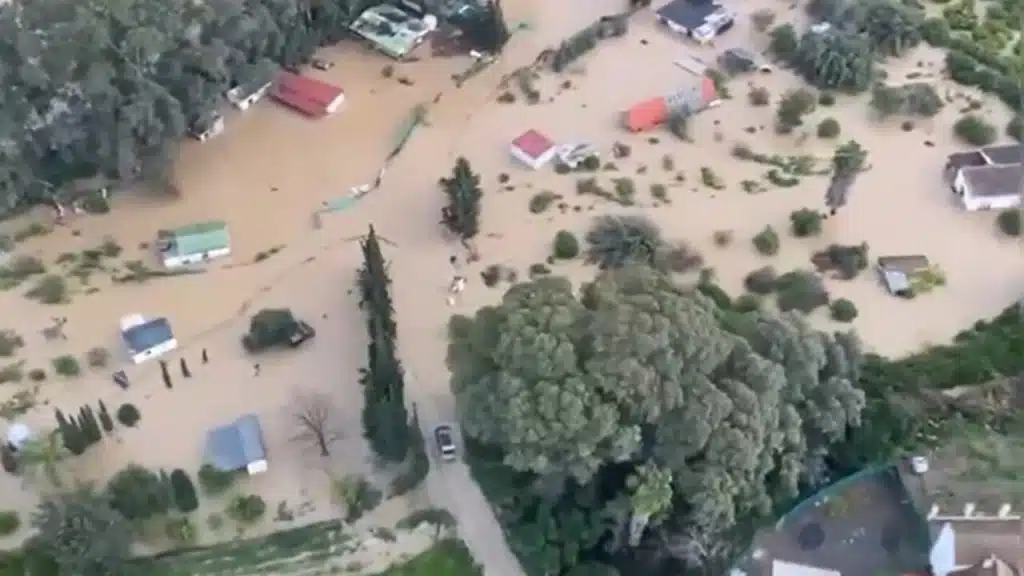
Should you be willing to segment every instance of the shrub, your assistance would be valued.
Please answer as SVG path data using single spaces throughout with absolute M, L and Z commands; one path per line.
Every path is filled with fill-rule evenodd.
M 230 502 L 225 512 L 227 516 L 242 524 L 251 524 L 262 518 L 266 511 L 266 503 L 259 495 L 236 495 Z
M 761 107 L 768 106 L 771 101 L 771 93 L 767 88 L 761 87 L 752 87 L 748 93 L 748 101 L 752 106 Z
M 803 122 L 803 116 L 812 111 L 815 107 L 816 99 L 813 93 L 806 89 L 797 89 L 786 92 L 779 102 L 777 110 L 777 119 L 780 125 L 789 128 L 800 126 Z
M 423 524 L 431 524 L 442 528 L 449 529 L 455 528 L 457 523 L 454 517 L 448 510 L 441 508 L 428 508 L 415 511 L 396 523 L 397 528 L 403 530 L 414 530 L 419 526 Z
M 798 310 L 806 314 L 821 306 L 828 304 L 829 296 L 822 280 L 813 273 L 805 271 L 791 271 L 778 278 L 776 285 L 778 296 L 777 304 L 781 311 Z
M 817 126 L 816 132 L 818 137 L 824 139 L 830 139 L 838 137 L 841 131 L 841 127 L 839 123 L 836 119 L 830 117 L 822 120 Z
M 105 367 L 109 363 L 110 355 L 109 351 L 103 347 L 92 347 L 87 353 L 87 361 L 89 366 L 97 368 Z
M 716 230 L 712 236 L 713 241 L 716 246 L 724 248 L 730 245 L 733 239 L 733 230 Z
M 534 214 L 539 214 L 545 212 L 555 201 L 559 199 L 559 195 L 549 191 L 541 191 L 532 196 L 529 203 L 529 211 Z
M 170 493 L 160 476 L 142 466 L 131 464 L 116 473 L 108 482 L 107 491 L 111 501 L 111 507 L 129 520 L 143 520 L 166 513 L 170 505 Z
M 130 403 L 125 403 L 120 406 L 116 412 L 116 419 L 123 425 L 129 427 L 133 427 L 140 421 L 141 417 L 140 413 L 136 406 Z
M 34 368 L 29 371 L 28 374 L 29 379 L 33 382 L 41 382 L 46 380 L 47 375 L 45 370 L 40 368 Z
M 835 105 L 836 101 L 834 94 L 830 92 L 821 92 L 819 95 L 818 102 L 820 106 L 826 107 L 830 107 Z
M 806 208 L 802 208 L 795 211 L 790 214 L 791 228 L 794 236 L 801 237 L 808 237 L 820 234 L 822 227 L 822 216 L 818 211 Z
M 205 464 L 198 470 L 198 479 L 203 491 L 210 495 L 216 495 L 226 492 L 234 483 L 236 474 L 232 472 L 223 471 L 216 468 L 209 464 Z
M 543 263 L 534 263 L 529 266 L 528 271 L 530 278 L 547 275 L 551 273 L 551 269 L 547 265 Z
M 607 216 L 597 217 L 586 235 L 587 248 L 586 259 L 588 263 L 597 264 L 601 269 L 621 267 L 631 262 L 653 263 L 657 250 L 663 245 L 660 228 L 647 218 L 640 216 Z
M 733 303 L 732 309 L 738 312 L 752 312 L 760 309 L 761 305 L 761 297 L 756 294 L 747 293 L 739 296 Z
M 686 273 L 702 266 L 704 262 L 703 256 L 695 249 L 686 242 L 679 242 L 671 246 L 667 245 L 663 246 L 656 251 L 653 263 L 654 267 L 662 271 L 679 273 L 681 274 Z
M 23 368 L 23 362 L 17 362 L 1 367 L 0 369 L 0 384 L 5 383 L 18 382 L 22 381 L 24 377 Z
M 361 518 L 363 514 L 373 509 L 380 503 L 382 496 L 381 492 L 374 487 L 364 477 L 357 475 L 348 475 L 341 478 L 332 479 L 332 494 L 337 503 L 345 508 L 345 521 L 353 522 Z
M 1008 122 L 1006 129 L 1006 134 L 1010 137 L 1019 142 L 1024 142 L 1024 116 L 1016 115 Z
M 732 300 L 728 293 L 717 284 L 708 279 L 704 279 L 697 284 L 697 291 L 710 299 L 722 310 L 728 310 L 732 308 Z
M 12 258 L 3 269 L 4 274 L 13 278 L 19 279 L 23 279 L 33 275 L 41 274 L 45 273 L 46 269 L 42 261 L 35 257 L 30 255 L 19 255 Z
M 195 486 L 188 473 L 181 469 L 174 469 L 170 475 L 170 486 L 175 505 L 182 513 L 190 513 L 198 508 L 198 498 Z
M 262 309 L 251 317 L 248 333 L 242 339 L 243 346 L 249 353 L 257 353 L 272 347 L 286 344 L 298 328 L 298 323 L 291 311 L 287 309 Z
M 757 294 L 769 294 L 775 290 L 778 277 L 774 268 L 770 266 L 766 266 L 757 269 L 749 273 L 744 280 L 744 285 L 748 291 Z
M 78 376 L 81 372 L 81 366 L 77 359 L 71 355 L 63 355 L 57 357 L 52 360 L 52 365 L 56 373 L 63 376 L 70 377 Z
M 777 254 L 780 248 L 780 240 L 774 228 L 768 225 L 763 230 L 753 237 L 752 242 L 756 250 L 763 255 L 770 256 Z
M 1019 209 L 1010 209 L 1000 212 L 997 218 L 997 226 L 1003 233 L 1009 236 L 1020 236 L 1022 231 L 1022 221 L 1021 214 Z
M 841 322 L 852 322 L 858 315 L 858 310 L 853 302 L 844 298 L 840 298 L 831 303 L 830 308 L 831 317 L 835 320 Z
M 12 448 L 6 443 L 0 445 L 0 464 L 6 473 L 15 474 L 19 472 L 19 461 Z
M 25 294 L 30 298 L 37 300 L 42 303 L 51 305 L 63 303 L 68 300 L 68 287 L 64 278 L 58 275 L 52 274 L 41 277 L 35 285 Z
M 168 518 L 165 527 L 165 535 L 173 542 L 180 545 L 194 544 L 199 532 L 189 517 Z
M 556 233 L 553 242 L 553 254 L 555 258 L 566 260 L 576 258 L 580 252 L 580 244 L 578 239 L 572 232 L 565 230 L 561 230 Z
M 842 245 L 834 244 L 822 251 L 816 253 L 811 257 L 811 261 L 815 266 L 817 270 L 822 272 L 832 270 L 838 270 L 841 278 L 847 280 L 853 279 L 868 266 L 868 246 L 865 242 L 859 245 Z
M 771 29 L 770 33 L 769 51 L 782 60 L 789 61 L 797 54 L 799 47 L 799 39 L 793 24 L 785 23 Z
M 24 341 L 22 337 L 15 332 L 10 330 L 0 330 L 0 357 L 10 357 L 14 355 L 18 349 L 24 346 Z
M 16 511 L 6 510 L 4 511 L 0 511 L 0 536 L 8 536 L 17 532 L 21 525 L 20 515 Z
M 990 124 L 980 116 L 973 114 L 966 114 L 958 119 L 953 126 L 954 133 L 958 138 L 971 145 L 979 147 L 988 145 L 996 140 L 997 133 L 995 127 Z

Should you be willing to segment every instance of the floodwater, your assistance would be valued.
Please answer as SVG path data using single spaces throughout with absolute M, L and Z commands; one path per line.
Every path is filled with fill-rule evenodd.
M 506 264 L 524 275 L 529 264 L 544 261 L 556 230 L 584 232 L 592 216 L 605 213 L 644 213 L 662 225 L 667 238 L 685 240 L 701 250 L 723 286 L 737 294 L 748 271 L 770 263 L 780 271 L 810 267 L 809 254 L 831 243 L 870 243 L 872 256 L 924 253 L 947 274 L 948 286 L 910 301 L 890 297 L 870 272 L 851 282 L 827 281 L 834 297 L 850 297 L 861 311 L 853 326 L 872 350 L 895 355 L 945 340 L 978 318 L 992 315 L 1017 298 L 1024 280 L 1019 244 L 997 235 L 993 213 L 968 214 L 957 208 L 940 176 L 946 155 L 957 148 L 949 128 L 965 102 L 957 96 L 941 115 L 904 133 L 895 119 L 881 124 L 870 117 L 865 98 L 840 97 L 835 107 L 818 109 L 806 122 L 809 138 L 773 134 L 774 108 L 752 108 L 747 102 L 748 81 L 767 87 L 775 97 L 800 84 L 786 71 L 731 80 L 732 99 L 692 121 L 692 143 L 679 141 L 667 131 L 633 136 L 619 128 L 619 114 L 632 103 L 691 85 L 698 79 L 672 62 L 690 54 L 712 61 L 715 52 L 667 35 L 647 12 L 636 16 L 628 37 L 606 41 L 561 78 L 545 72 L 538 81 L 542 103 L 498 104 L 499 80 L 572 32 L 625 3 L 613 0 L 504 0 L 509 20 L 530 22 L 530 29 L 516 34 L 502 60 L 457 90 L 449 77 L 469 65 L 468 58 L 433 60 L 421 49 L 422 61 L 395 65 L 395 77 L 384 77 L 385 58 L 348 43 L 322 51 L 337 65 L 329 72 L 309 72 L 343 86 L 348 101 L 333 117 L 309 120 L 267 100 L 244 113 L 229 112 L 227 132 L 205 143 L 186 142 L 177 163 L 178 198 L 141 194 L 117 196 L 110 215 L 79 217 L 51 234 L 22 243 L 17 250 L 54 262 L 59 254 L 91 248 L 110 236 L 126 249 L 119 261 L 140 259 L 158 266 L 148 244 L 158 229 L 221 218 L 230 225 L 233 255 L 199 275 L 157 279 L 141 284 L 115 285 L 97 276 L 64 306 L 44 306 L 23 298 L 24 288 L 0 294 L 0 327 L 18 331 L 27 342 L 17 359 L 52 374 L 38 389 L 38 406 L 23 418 L 40 431 L 52 426 L 54 406 L 69 412 L 103 398 L 111 410 L 128 401 L 141 408 L 142 422 L 63 465 L 65 478 L 102 480 L 128 462 L 194 471 L 199 467 L 206 430 L 251 412 L 261 415 L 270 454 L 270 473 L 244 481 L 243 489 L 260 493 L 273 508 L 278 501 L 309 510 L 296 521 L 317 520 L 331 515 L 325 469 L 337 474 L 372 470 L 361 437 L 358 371 L 365 361 L 365 328 L 351 288 L 361 256 L 357 241 L 371 223 L 386 241 L 409 397 L 429 419 L 454 419 L 444 363 L 447 288 L 454 272 L 448 258 L 461 252 L 438 224 L 443 197 L 436 183 L 463 154 L 480 174 L 485 192 L 479 262 L 461 269 L 470 282 L 453 310 L 463 314 L 499 298 L 501 290 L 484 288 L 477 273 L 488 264 Z M 816 140 L 812 128 L 827 115 L 840 120 L 844 140 L 854 138 L 869 150 L 870 169 L 857 182 L 848 207 L 828 221 L 823 236 L 806 241 L 783 234 L 782 252 L 770 259 L 757 255 L 748 240 L 768 223 L 785 232 L 791 210 L 822 207 L 827 176 L 804 178 L 799 186 L 747 194 L 739 182 L 762 177 L 766 167 L 732 158 L 729 150 L 740 140 L 761 153 L 816 155 L 825 167 L 835 143 Z M 613 178 L 631 177 L 637 184 L 637 206 L 625 208 L 575 192 L 575 176 L 517 166 L 508 155 L 508 142 L 528 128 L 536 128 L 557 141 L 588 141 L 609 157 L 613 142 L 630 144 L 633 154 L 599 177 L 607 187 Z M 318 337 L 301 349 L 261 356 L 259 376 L 238 343 L 251 311 L 283 305 L 317 327 Z M 165 390 L 156 363 L 130 367 L 118 334 L 118 318 L 131 313 L 168 317 L 183 348 L 168 357 L 175 389 Z M 413 106 L 428 103 L 428 120 L 386 172 L 382 186 L 348 211 L 325 216 L 317 229 L 312 215 L 322 204 L 375 177 Z M 312 448 L 295 442 L 295 403 L 299 392 L 317 392 L 329 398 L 333 428 L 341 436 L 326 462 Z M 112 385 L 109 366 L 70 380 L 53 375 L 49 360 L 65 352 L 81 357 L 91 346 L 106 346 L 134 383 L 126 392 Z M 0 507 L 30 511 L 43 483 L 0 475 Z M 941 55 L 923 49 L 889 69 L 893 81 L 911 72 L 940 75 Z M 766 41 L 742 17 L 717 47 L 746 46 L 761 50 Z M 529 214 L 529 197 L 544 189 L 563 195 L 568 210 Z M 45 342 L 40 332 L 52 316 L 68 317 L 67 341 Z M 715 192 L 700 184 L 700 167 L 714 168 L 728 187 Z M 672 204 L 655 207 L 647 188 L 656 182 L 668 185 Z M 555 269 L 582 282 L 593 271 L 575 263 Z M 735 242 L 717 249 L 711 240 L 715 230 L 733 230 Z M 746 3 L 744 11 L 769 6 L 786 18 L 787 5 L 760 0 Z M 1002 126 L 1007 113 L 993 103 L 981 111 Z M 187 358 L 193 375 L 187 380 L 177 371 L 178 357 Z M 256 253 L 283 246 L 273 257 L 254 263 Z M 27 383 L 3 385 L 7 395 L 32 386 Z M 821 310 L 812 319 L 823 327 L 834 327 Z M 952 97 L 964 90 L 937 80 Z M 671 156 L 675 168 L 663 170 L 664 156 Z M 198 360 L 204 347 L 211 359 L 205 366 Z M 203 531 L 203 540 L 230 536 Z M 510 175 L 508 186 L 497 183 L 501 173 Z

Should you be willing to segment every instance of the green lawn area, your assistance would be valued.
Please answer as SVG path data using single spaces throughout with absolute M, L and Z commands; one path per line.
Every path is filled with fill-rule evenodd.
M 483 569 L 475 565 L 464 544 L 458 540 L 445 540 L 438 543 L 432 548 L 402 564 L 392 567 L 376 576 L 483 576 Z

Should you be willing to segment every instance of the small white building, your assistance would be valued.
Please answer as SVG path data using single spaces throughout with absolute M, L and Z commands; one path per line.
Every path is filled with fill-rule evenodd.
M 512 141 L 510 148 L 510 152 L 513 157 L 535 170 L 542 168 L 554 158 L 558 150 L 554 142 L 544 134 L 534 129 L 530 129 Z
M 132 314 L 121 318 L 120 325 L 122 338 L 128 349 L 133 363 L 138 364 L 160 356 L 177 348 L 178 343 L 166 318 L 147 318 L 138 314 Z
M 951 154 L 947 159 L 945 174 L 951 188 L 959 203 L 967 210 L 972 211 L 993 209 L 1000 210 L 1015 208 L 1021 206 L 1021 192 L 1024 185 L 1024 146 L 1017 144 L 985 147 L 974 151 Z
M 225 221 L 210 221 L 190 225 L 172 230 L 161 230 L 157 236 L 157 247 L 165 267 L 170 269 L 205 263 L 210 260 L 227 256 L 231 254 L 230 236 Z
M 263 98 L 271 88 L 272 83 L 271 79 L 262 79 L 252 82 L 236 86 L 232 88 L 225 93 L 225 98 L 233 105 L 240 110 L 246 110 Z
M 189 130 L 189 134 L 198 141 L 203 142 L 220 134 L 225 130 L 225 121 L 221 114 L 215 112 L 211 114 L 205 115 L 192 124 Z
M 688 37 L 702 44 L 707 44 L 723 33 L 732 28 L 735 22 L 735 16 L 722 5 L 710 0 L 675 0 L 657 9 L 656 16 L 658 21 L 677 34 Z

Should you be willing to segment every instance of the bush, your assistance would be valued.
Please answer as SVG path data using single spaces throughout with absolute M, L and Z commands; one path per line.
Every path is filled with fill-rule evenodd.
M 1022 221 L 1021 214 L 1019 209 L 1010 209 L 1000 212 L 997 218 L 997 226 L 1003 233 L 1009 236 L 1020 236 L 1022 231 Z
M 549 191 L 541 191 L 532 196 L 529 203 L 529 211 L 534 214 L 539 214 L 544 212 L 561 196 Z
M 756 250 L 763 255 L 770 256 L 776 255 L 780 248 L 780 240 L 774 228 L 768 225 L 763 230 L 753 237 L 752 242 Z
M 556 233 L 553 243 L 553 254 L 555 258 L 566 260 L 576 258 L 580 252 L 580 244 L 578 239 L 572 232 L 565 230 L 561 230 Z
M 133 427 L 140 421 L 141 417 L 140 413 L 136 406 L 130 403 L 125 403 L 120 406 L 116 412 L 116 418 L 121 424 L 127 427 Z
M 586 235 L 587 248 L 586 259 L 588 263 L 596 264 L 602 269 L 621 267 L 631 262 L 653 264 L 657 252 L 663 243 L 660 228 L 647 218 L 640 216 L 608 216 L 597 217 Z
M 236 495 L 230 502 L 225 512 L 227 516 L 242 524 L 251 524 L 262 518 L 266 511 L 266 503 L 259 495 Z
M 344 507 L 346 522 L 354 522 L 373 509 L 380 503 L 382 496 L 381 492 L 375 488 L 363 477 L 357 475 L 348 475 L 341 478 L 332 479 L 332 494 L 337 503 Z
M 7 510 L 3 511 L 0 511 L 0 536 L 8 536 L 13 534 L 18 531 L 21 525 L 21 521 L 18 512 L 14 511 Z
M 704 262 L 703 256 L 695 249 L 686 242 L 678 242 L 673 245 L 664 245 L 657 250 L 652 264 L 655 268 L 667 272 L 673 272 L 681 274 L 689 272 L 702 266 Z
M 15 332 L 10 330 L 0 330 L 0 357 L 12 357 L 18 350 L 18 349 L 24 346 L 24 341 L 22 337 Z
M 81 371 L 81 366 L 77 359 L 71 355 L 63 355 L 57 357 L 52 360 L 52 366 L 57 374 L 68 377 L 74 377 L 80 375 Z
M 821 234 L 823 217 L 818 211 L 806 208 L 802 208 L 791 213 L 790 217 L 792 233 L 798 237 L 809 237 Z
M 452 529 L 456 527 L 457 523 L 454 517 L 447 509 L 439 508 L 428 508 L 415 511 L 396 523 L 396 528 L 409 531 L 414 530 L 422 524 L 429 524 L 446 529 Z
M 19 472 L 19 461 L 12 448 L 6 443 L 0 445 L 0 464 L 6 473 L 15 474 Z
M 710 299 L 722 310 L 728 310 L 732 308 L 732 300 L 728 293 L 717 284 L 710 280 L 702 280 L 697 285 L 697 291 Z
M 1016 115 L 1008 122 L 1006 129 L 1006 134 L 1018 142 L 1024 142 L 1024 116 Z
M 143 520 L 166 513 L 170 505 L 170 494 L 161 477 L 144 467 L 132 464 L 127 466 L 115 474 L 108 483 L 107 492 L 111 501 L 111 507 L 129 520 Z
M 752 87 L 748 93 L 748 101 L 753 106 L 761 107 L 768 106 L 771 101 L 771 93 L 767 88 L 761 87 Z
M 868 264 L 869 246 L 865 243 L 858 245 L 841 245 L 835 244 L 828 246 L 825 250 L 812 254 L 811 261 L 819 272 L 837 270 L 840 274 L 841 279 L 850 280 L 856 277 L 859 273 L 867 268 Z
M 205 464 L 198 470 L 198 477 L 199 483 L 205 493 L 212 495 L 217 495 L 226 492 L 234 484 L 236 473 L 220 470 L 209 464 Z
M 68 300 L 68 287 L 65 279 L 60 275 L 49 274 L 40 278 L 33 288 L 28 291 L 26 295 L 30 298 L 37 300 L 42 303 L 51 305 L 63 303 Z
M 799 40 L 795 29 L 792 24 L 787 23 L 774 27 L 770 32 L 769 51 L 783 61 L 790 61 L 797 54 L 799 47 Z
M 198 535 L 198 531 L 189 517 L 168 518 L 165 527 L 165 535 L 173 542 L 180 545 L 186 545 L 194 543 Z
M 815 107 L 816 99 L 813 93 L 806 89 L 797 89 L 786 92 L 781 99 L 778 105 L 777 112 L 777 119 L 780 125 L 789 128 L 800 126 L 803 122 L 803 116 L 812 111 Z
M 46 380 L 47 375 L 45 370 L 40 368 L 34 368 L 29 371 L 28 374 L 29 379 L 33 382 L 41 382 Z
M 826 107 L 830 107 L 835 105 L 836 101 L 834 94 L 826 91 L 819 94 L 818 102 L 820 106 Z
M 841 127 L 839 123 L 836 119 L 830 117 L 822 120 L 817 126 L 817 137 L 824 139 L 830 139 L 838 137 L 841 131 Z
M 0 384 L 4 383 L 21 382 L 24 377 L 22 366 L 23 366 L 23 362 L 15 362 L 15 363 L 4 366 L 0 369 Z
M 102 347 L 92 347 L 87 353 L 87 361 L 90 367 L 99 368 L 106 367 L 109 362 L 110 354 L 106 348 Z
M 997 134 L 995 127 L 990 124 L 980 116 L 973 114 L 966 114 L 958 119 L 953 126 L 954 133 L 958 138 L 971 145 L 976 147 L 987 146 L 996 140 Z
M 761 305 L 761 297 L 756 294 L 747 293 L 739 296 L 733 303 L 732 309 L 738 312 L 752 312 L 760 309 Z
M 840 298 L 831 303 L 830 308 L 831 317 L 835 320 L 841 322 L 852 322 L 858 315 L 858 310 L 853 302 L 844 298 Z
M 757 269 L 749 273 L 744 280 L 744 285 L 749 292 L 762 295 L 772 293 L 775 289 L 778 277 L 774 268 L 770 266 L 766 266 Z
M 829 296 L 822 280 L 813 273 L 805 271 L 791 271 L 778 278 L 776 285 L 778 296 L 777 304 L 781 311 L 798 310 L 806 314 L 821 306 L 828 304 Z
M 175 505 L 182 513 L 190 513 L 198 508 L 198 498 L 195 486 L 188 473 L 181 469 L 174 469 L 170 475 L 170 486 Z
M 290 338 L 298 328 L 298 323 L 291 311 L 287 309 L 262 309 L 251 317 L 248 333 L 242 339 L 243 346 L 249 353 L 257 353 L 275 346 L 287 344 Z

